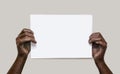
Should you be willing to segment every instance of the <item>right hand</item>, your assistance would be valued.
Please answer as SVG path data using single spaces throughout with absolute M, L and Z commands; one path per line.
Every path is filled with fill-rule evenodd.
M 27 56 L 29 54 L 30 50 L 30 42 L 36 43 L 36 40 L 35 40 L 33 32 L 29 29 L 23 29 L 16 39 L 16 43 L 18 50 L 18 56 Z
M 92 44 L 92 55 L 95 61 L 104 61 L 104 55 L 107 47 L 107 43 L 101 34 L 102 33 L 97 32 L 92 34 L 91 35 L 89 39 L 89 43 Z

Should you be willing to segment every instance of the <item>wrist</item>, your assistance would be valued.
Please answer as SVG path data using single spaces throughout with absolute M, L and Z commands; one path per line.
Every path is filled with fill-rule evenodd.
M 18 54 L 17 57 L 22 58 L 27 58 L 28 56 L 28 54 L 22 55 Z
M 94 59 L 95 63 L 97 64 L 101 63 L 105 63 L 104 59 Z

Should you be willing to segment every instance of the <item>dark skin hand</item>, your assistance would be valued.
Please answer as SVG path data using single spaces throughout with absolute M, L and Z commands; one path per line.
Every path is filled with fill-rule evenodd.
M 91 35 L 89 39 L 89 42 L 92 46 L 92 55 L 96 65 L 98 69 L 100 74 L 113 74 L 111 70 L 109 69 L 104 60 L 104 57 L 107 46 L 107 43 L 103 37 L 99 32 L 98 32 L 91 34 Z
M 28 55 L 30 51 L 30 42 L 36 43 L 33 32 L 29 29 L 23 29 L 16 39 L 17 48 L 18 50 L 18 54 L 16 59 L 14 63 L 10 69 L 7 74 L 21 74 L 25 63 L 27 59 Z M 107 43 L 103 37 L 98 31 L 97 33 L 95 33 L 91 34 L 90 39 L 89 37 L 89 42 L 92 46 L 92 55 L 94 59 L 96 65 L 100 73 L 101 74 L 112 74 L 111 70 L 109 69 L 104 60 L 104 55 L 107 47 Z
M 21 74 L 25 63 L 27 59 L 28 55 L 30 51 L 30 42 L 36 43 L 33 32 L 29 29 L 23 29 L 16 39 L 16 46 L 17 44 L 18 53 L 17 57 L 14 63 L 10 69 L 7 74 Z

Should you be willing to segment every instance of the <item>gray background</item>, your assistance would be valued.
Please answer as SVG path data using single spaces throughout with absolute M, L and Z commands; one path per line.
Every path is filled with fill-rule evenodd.
M 120 53 L 120 49 L 119 45 L 120 37 L 119 31 L 120 19 L 120 4 L 119 0 L 0 0 L 0 59 L 0 74 L 5 74 L 11 66 L 16 57 L 17 53 L 16 45 L 15 43 L 15 39 L 20 31 L 24 28 L 24 27 L 29 28 L 29 24 L 30 14 L 77 14 L 92 14 L 94 18 L 93 23 L 93 32 L 98 31 L 102 33 L 108 43 L 108 49 L 106 53 L 105 59 L 107 63 L 111 69 L 115 74 L 120 74 L 120 65 L 119 67 L 120 59 L 119 60 Z M 93 59 L 31 59 L 30 56 L 29 57 L 23 71 L 23 74 L 99 74 L 97 69 L 94 63 Z

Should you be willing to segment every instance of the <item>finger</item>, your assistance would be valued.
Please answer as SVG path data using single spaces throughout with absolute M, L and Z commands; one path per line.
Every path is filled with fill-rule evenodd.
M 103 43 L 107 44 L 107 42 L 102 38 L 91 38 L 93 39 L 89 39 L 89 44 L 99 41 L 103 42 Z
M 96 32 L 90 35 L 89 39 L 96 38 L 102 38 L 104 41 L 104 39 L 100 32 Z
M 97 49 L 92 48 L 92 56 L 93 56 L 100 51 L 99 49 L 95 50 Z
M 96 33 L 92 33 L 89 38 L 91 38 L 98 37 L 100 34 L 100 32 L 94 32 Z
M 17 42 L 16 40 L 17 45 L 22 44 L 26 42 L 31 42 L 36 43 L 35 39 L 33 37 L 29 37 L 27 36 L 23 38 L 17 38 Z
M 96 41 L 92 43 L 92 47 L 95 48 L 93 47 L 97 48 L 95 47 L 102 48 L 106 48 L 107 46 L 107 44 L 105 42 L 101 41 Z
M 36 43 L 36 41 L 34 37 L 35 36 L 30 37 L 28 36 L 24 36 L 26 37 L 22 38 L 24 42 L 25 39 L 27 43 L 28 42 L 31 41 L 31 42 Z
M 24 28 L 19 35 L 23 33 L 28 32 L 34 34 L 32 30 Z
M 106 42 L 104 38 L 100 32 L 94 32 L 96 33 L 92 33 L 89 38 L 89 39 L 96 38 L 100 38 L 104 41 Z
M 19 36 L 17 37 L 22 38 L 26 36 L 33 37 L 35 36 L 31 33 L 26 32 L 24 33 L 19 35 Z
M 30 42 L 36 43 L 37 42 L 33 39 L 28 38 L 30 39 L 19 40 L 19 42 L 17 42 L 17 45 L 19 45 Z
M 16 38 L 16 41 L 20 40 L 21 38 L 21 40 L 25 38 L 30 37 L 34 39 L 35 40 L 34 36 L 32 35 L 34 34 L 29 33 L 25 32 L 27 33 L 24 33 L 20 35 Z
M 97 41 L 96 43 L 92 43 L 92 53 L 93 57 L 95 54 L 104 55 L 104 54 L 106 50 L 106 46 L 107 48 L 106 44 L 102 43 L 102 41 Z
M 106 43 L 107 45 L 107 43 L 103 37 L 98 31 L 97 33 L 93 33 L 90 37 L 89 39 L 89 43 L 90 43 L 95 40 L 97 41 L 100 40 Z
M 101 47 L 106 48 L 107 46 L 107 44 L 105 42 L 101 41 L 96 41 L 95 43 L 99 45 L 101 45 Z
M 103 39 L 101 38 L 93 38 L 89 39 L 89 44 L 90 44 L 97 41 L 101 41 Z

